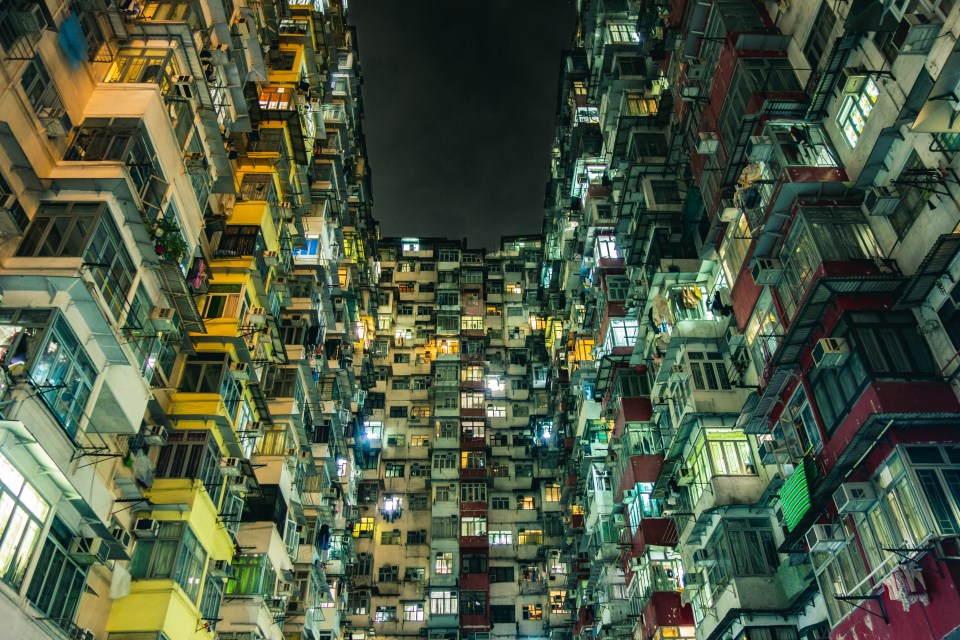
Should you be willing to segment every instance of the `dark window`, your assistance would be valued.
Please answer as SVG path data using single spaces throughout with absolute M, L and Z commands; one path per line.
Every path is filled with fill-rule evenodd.
M 916 151 L 912 151 L 896 181 L 897 188 L 901 198 L 900 205 L 894 213 L 887 217 L 898 237 L 903 238 L 923 211 L 930 194 L 921 174 L 926 168 Z
M 463 554 L 461 564 L 462 574 L 472 574 L 487 573 L 487 556 L 482 554 Z
M 389 416 L 392 418 L 406 418 L 408 415 L 408 406 L 391 406 L 389 412 Z
M 836 23 L 836 16 L 828 1 L 824 0 L 821 4 L 804 47 L 804 54 L 810 66 L 815 69 L 819 65 L 828 46 L 831 34 Z
M 44 545 L 27 593 L 27 597 L 33 605 L 49 619 L 64 628 L 68 628 L 73 621 L 86 581 L 86 568 L 74 562 L 66 552 L 72 540 L 72 534 L 59 518 L 55 518 Z
M 515 606 L 511 604 L 512 605 L 491 605 L 490 609 L 491 623 L 513 623 L 516 621 Z
M 460 594 L 460 609 L 461 615 L 486 615 L 487 603 L 487 593 L 484 591 L 462 591 Z
M 510 566 L 504 567 L 490 567 L 489 572 L 490 583 L 501 582 L 513 582 L 515 579 L 515 572 L 514 567 Z
M 260 225 L 227 225 L 222 234 L 214 254 L 214 257 L 253 256 L 265 250 L 265 245 L 262 238 Z

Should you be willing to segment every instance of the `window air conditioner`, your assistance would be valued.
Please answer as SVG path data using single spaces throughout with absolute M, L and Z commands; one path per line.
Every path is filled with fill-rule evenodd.
M 168 435 L 166 427 L 160 424 L 146 424 L 141 428 L 141 433 L 144 443 L 150 446 L 163 446 L 166 444 Z
M 135 538 L 142 539 L 156 538 L 159 533 L 159 521 L 151 518 L 141 518 L 136 521 L 133 530 L 133 534 Z
M 172 331 L 175 327 L 174 317 L 175 313 L 174 309 L 165 307 L 159 307 L 151 310 L 149 318 L 152 326 L 155 331 Z
M 751 271 L 755 284 L 760 285 L 777 285 L 782 277 L 783 269 L 782 263 L 779 259 L 763 258 L 756 259 Z
M 264 261 L 268 266 L 272 266 L 274 267 L 279 265 L 279 253 L 276 251 L 263 251 L 263 257 Z
M 821 338 L 814 346 L 812 354 L 814 362 L 817 367 L 830 368 L 834 368 L 842 366 L 846 361 L 849 356 L 849 348 L 845 339 L 841 338 Z
M 25 231 L 27 219 L 23 217 L 23 225 L 16 215 L 17 199 L 13 194 L 0 194 L 0 236 L 19 235 Z
M 864 198 L 861 208 L 864 214 L 870 216 L 879 216 L 886 217 L 894 214 L 899 208 L 901 201 L 901 196 L 895 186 L 892 185 L 888 186 L 875 186 L 868 189 Z
M 253 307 L 248 311 L 247 320 L 249 324 L 263 324 L 266 320 L 266 310 L 262 307 Z
M 806 535 L 805 539 L 810 552 L 831 552 L 840 550 L 846 542 L 842 527 L 838 525 L 826 524 L 818 524 L 812 526 Z
M 748 149 L 748 157 L 751 162 L 770 162 L 774 156 L 774 146 L 772 140 L 766 136 L 751 136 L 749 140 Z
M 705 132 L 700 132 L 698 135 L 696 148 L 699 155 L 714 155 L 719 149 L 720 141 L 719 136 L 716 132 L 710 131 Z
M 186 75 L 178 75 L 172 77 L 172 87 L 176 97 L 184 100 L 193 101 L 195 98 L 195 94 L 193 86 L 194 76 Z
M 232 567 L 228 560 L 212 560 L 210 566 L 210 575 L 217 578 L 227 578 L 232 576 Z
M 833 495 L 833 499 L 839 514 L 860 513 L 865 512 L 872 508 L 877 501 L 877 495 L 872 485 L 868 482 L 848 482 L 842 484 Z
M 106 562 L 109 554 L 109 548 L 106 542 L 102 539 L 98 537 L 89 538 L 80 536 L 73 538 L 69 551 L 70 558 L 79 564 L 84 565 L 90 565 L 100 562 Z
M 221 460 L 220 470 L 223 475 L 228 476 L 236 476 L 241 475 L 241 459 L 236 457 L 226 457 Z
M 694 564 L 699 568 L 708 568 L 716 565 L 717 561 L 709 549 L 700 549 L 695 551 L 694 550 L 693 559 Z
M 693 471 L 688 467 L 680 467 L 678 470 L 677 479 L 678 485 L 683 486 L 687 486 L 693 483 L 694 477 Z
M 229 367 L 231 375 L 235 379 L 246 379 L 247 377 L 248 364 L 244 362 L 232 362 Z

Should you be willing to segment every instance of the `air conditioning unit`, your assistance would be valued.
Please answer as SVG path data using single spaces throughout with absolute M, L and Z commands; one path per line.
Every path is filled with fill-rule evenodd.
M 887 217 L 894 214 L 900 206 L 901 201 L 901 197 L 896 187 L 892 186 L 875 186 L 868 189 L 864 198 L 861 208 L 864 214 L 870 216 L 878 216 Z
M 21 220 L 16 216 L 17 207 L 17 198 L 12 194 L 0 194 L 0 236 L 20 235 L 25 231 L 27 219 L 24 215 Z
M 830 368 L 834 368 L 842 366 L 846 361 L 849 356 L 849 348 L 845 339 L 841 338 L 824 338 L 817 341 L 814 346 L 812 354 L 814 362 L 817 367 Z
M 141 429 L 141 435 L 145 444 L 149 446 L 163 446 L 167 443 L 168 433 L 166 427 L 160 424 L 145 424 Z
M 715 566 L 717 564 L 717 560 L 709 549 L 700 549 L 693 552 L 693 561 L 696 567 L 701 568 L 707 568 Z
M 703 574 L 698 572 L 688 572 L 683 574 L 683 584 L 685 589 L 695 589 L 703 586 L 704 581 L 703 578 Z
M 228 489 L 236 493 L 241 493 L 247 490 L 247 477 L 242 475 L 231 476 L 228 482 Z
M 699 155 L 713 155 L 719 150 L 720 140 L 718 133 L 711 131 L 706 132 L 700 132 L 698 135 L 696 148 Z
M 728 206 L 724 206 L 720 209 L 719 216 L 721 222 L 728 223 L 732 223 L 737 221 L 742 213 L 740 207 L 734 206 L 732 202 L 726 202 Z
M 928 53 L 940 32 L 943 25 L 936 16 L 919 13 L 913 13 L 904 16 L 904 20 L 910 27 L 904 42 L 899 48 L 899 55 L 916 55 Z
M 868 511 L 876 504 L 878 497 L 872 485 L 868 482 L 849 482 L 841 484 L 833 496 L 833 500 L 839 514 L 860 513 Z
M 115 521 L 115 525 L 111 528 L 111 533 L 113 537 L 124 549 L 128 548 L 132 540 L 132 534 L 124 527 Z
M 830 524 L 818 524 L 812 526 L 810 530 L 806 533 L 805 539 L 810 552 L 832 552 L 840 550 L 844 545 L 846 541 L 842 526 Z
M 236 476 L 241 475 L 241 459 L 237 457 L 226 457 L 221 460 L 220 470 L 223 475 L 228 476 Z
M 136 521 L 132 532 L 135 538 L 142 539 L 156 538 L 159 534 L 159 528 L 160 524 L 157 520 L 150 518 L 141 518 Z
M 228 578 L 232 576 L 232 566 L 228 560 L 212 560 L 210 566 L 209 572 L 213 577 L 220 578 Z
M 265 263 L 269 266 L 275 267 L 279 265 L 279 253 L 276 251 L 263 251 L 263 259 Z
M 687 102 L 695 102 L 700 100 L 702 89 L 699 81 L 689 80 L 680 86 L 680 96 L 682 101 Z
M 106 542 L 102 539 L 98 537 L 90 538 L 77 536 L 73 539 L 70 546 L 69 553 L 70 557 L 79 564 L 86 565 L 90 565 L 100 562 L 106 562 L 109 554 L 109 548 Z
M 277 592 L 277 597 L 288 597 L 292 596 L 294 587 L 293 583 L 289 582 L 282 582 L 278 585 Z
M 694 477 L 693 470 L 688 467 L 679 467 L 677 474 L 677 481 L 678 485 L 683 486 L 687 486 L 693 483 Z
M 262 307 L 253 307 L 248 311 L 247 318 L 247 322 L 250 324 L 263 324 L 266 320 L 266 310 Z
M 86 628 L 74 627 L 69 631 L 68 636 L 69 640 L 95 640 L 95 636 L 94 632 Z
M 751 271 L 754 282 L 758 285 L 775 285 L 779 283 L 783 273 L 783 267 L 782 263 L 779 259 L 765 258 L 758 258 L 755 261 Z
M 864 85 L 868 81 L 868 76 L 864 75 L 852 75 L 847 78 L 842 91 L 844 95 L 850 95 L 854 96 L 859 95 Z
M 176 97 L 185 100 L 191 101 L 195 99 L 195 92 L 193 86 L 194 79 L 193 76 L 187 75 L 176 75 L 178 76 L 173 76 L 171 84 Z
M 705 79 L 707 74 L 707 65 L 702 63 L 691 63 L 686 66 L 686 80 L 697 81 L 701 81 Z
M 149 318 L 152 325 L 155 331 L 171 331 L 175 329 L 175 313 L 174 309 L 166 307 L 159 307 L 151 310 Z
M 247 379 L 248 364 L 244 362 L 232 362 L 229 367 L 231 375 L 235 379 Z
M 750 136 L 748 146 L 748 157 L 751 162 L 770 162 L 774 156 L 774 146 L 772 140 L 766 136 Z

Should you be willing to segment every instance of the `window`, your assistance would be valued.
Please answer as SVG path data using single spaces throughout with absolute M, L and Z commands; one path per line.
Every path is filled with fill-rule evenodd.
M 461 561 L 461 573 L 464 575 L 468 574 L 485 573 L 487 572 L 487 556 L 484 554 L 468 554 L 463 554 Z
M 611 347 L 633 347 L 636 341 L 639 329 L 639 324 L 636 319 L 624 318 L 611 318 L 608 330 L 608 337 Z
M 430 468 L 428 464 L 420 463 L 412 463 L 411 466 L 410 477 L 428 477 L 430 474 Z
M 453 559 L 453 552 L 438 552 L 435 556 L 434 572 L 439 575 L 447 575 L 452 573 Z
M 516 617 L 515 606 L 511 604 L 509 605 L 491 605 L 490 610 L 491 623 L 495 624 L 500 623 L 515 623 Z
M 21 77 L 21 85 L 28 100 L 49 135 L 66 136 L 70 131 L 72 125 L 57 88 L 40 56 L 36 54 L 26 66 Z M 12 50 L 7 48 L 8 53 Z M 3 26 L 8 29 L 8 25 Z
M 159 533 L 155 539 L 138 539 L 134 551 L 130 564 L 130 575 L 136 579 L 171 579 L 179 585 L 191 601 L 196 603 L 199 595 L 201 580 L 206 561 L 206 553 L 191 530 L 185 523 L 177 521 L 161 521 L 159 525 Z
M 528 496 L 526 497 L 517 497 L 517 509 L 522 510 L 531 510 L 535 509 L 535 498 Z
M 85 590 L 87 573 L 86 568 L 74 562 L 67 552 L 72 541 L 73 534 L 59 518 L 55 518 L 43 547 L 27 592 L 27 597 L 34 606 L 47 617 L 62 627 L 68 622 L 73 622 L 81 596 Z
M 499 531 L 491 531 L 488 535 L 488 543 L 492 546 L 512 545 L 512 531 L 506 530 L 501 530 Z
M 19 471 L 0 452 L 0 513 L 3 517 L 0 530 L 0 580 L 19 590 L 50 509 L 49 505 Z
M 383 545 L 397 545 L 401 544 L 401 531 L 397 529 L 385 530 L 381 531 L 380 544 Z
M 457 469 L 457 456 L 456 452 L 439 452 L 434 454 L 433 459 L 433 469 Z
M 724 360 L 723 354 L 716 352 L 691 352 L 687 353 L 694 385 L 699 390 L 707 390 L 714 391 L 731 389 Z
M 409 353 L 395 353 L 394 355 L 393 362 L 396 364 L 410 364 L 411 360 L 411 357 Z
M 416 582 L 423 582 L 426 578 L 426 569 L 423 567 L 408 567 L 405 571 L 404 579 L 407 581 Z
M 518 544 L 523 545 L 541 545 L 543 542 L 543 530 L 523 530 L 518 533 Z
M 385 478 L 404 478 L 404 464 L 400 463 L 386 463 L 385 468 Z
M 277 580 L 277 573 L 266 554 L 240 554 L 231 561 L 232 576 L 226 586 L 226 593 L 230 595 L 260 595 L 272 598 Z
M 526 620 L 542 620 L 542 606 L 539 604 L 522 605 L 523 619 Z
M 463 469 L 484 469 L 486 465 L 485 453 L 481 451 L 461 451 L 461 463 L 460 467 Z
M 392 447 L 404 447 L 406 444 L 406 436 L 402 434 L 392 434 L 387 437 L 387 446 Z
M 724 237 L 719 253 L 725 277 L 728 282 L 735 282 L 743 265 L 752 240 L 750 223 L 745 213 L 740 215 L 736 222 L 728 225 Z
M 612 22 L 607 24 L 607 43 L 612 44 L 627 44 L 638 43 L 640 39 L 633 25 L 629 23 L 620 23 Z
M 397 582 L 399 577 L 399 567 L 396 565 L 383 565 L 378 570 L 378 581 L 388 583 Z
M 461 486 L 461 502 L 486 502 L 487 498 L 487 486 L 483 483 L 463 483 Z
M 353 590 L 349 590 L 347 608 L 348 612 L 352 615 L 367 615 L 369 611 L 370 601 L 369 592 L 360 590 Z
M 424 511 L 428 509 L 428 496 L 424 493 L 415 493 L 409 495 L 409 506 L 412 511 Z
M 490 567 L 489 572 L 490 583 L 507 582 L 513 582 L 515 579 L 515 571 L 513 566 L 505 566 L 501 567 Z
M 222 457 L 216 440 L 208 430 L 176 430 L 169 433 L 166 445 L 161 448 L 156 465 L 156 476 L 167 478 L 184 478 L 199 479 L 213 500 L 214 504 L 218 504 L 223 481 L 220 465 Z
M 375 623 L 393 622 L 397 622 L 397 610 L 395 606 L 378 606 L 375 611 L 374 620 Z
M 375 522 L 373 517 L 362 517 L 354 526 L 353 533 L 353 537 L 357 538 L 362 537 L 372 537 L 374 529 Z
M 493 465 L 491 469 L 491 476 L 495 478 L 499 477 L 504 478 L 510 477 L 510 468 L 509 464 L 505 463 L 499 463 Z
M 506 407 L 502 405 L 496 405 L 488 404 L 486 408 L 486 414 L 488 418 L 506 418 Z
M 860 92 L 855 96 L 849 96 L 844 99 L 837 117 L 837 123 L 843 133 L 845 141 L 852 148 L 856 147 L 863 132 L 866 124 L 878 100 L 880 94 L 879 87 L 873 79 L 863 75 Z
M 506 496 L 494 496 L 491 500 L 491 508 L 495 510 L 501 510 L 510 509 L 510 498 Z
M 475 537 L 487 535 L 487 523 L 486 516 L 466 516 L 461 518 L 460 531 L 461 536 L 466 537 Z
M 818 67 L 829 45 L 832 32 L 836 23 L 836 16 L 828 1 L 824 0 L 821 4 L 812 26 L 803 50 L 807 61 L 814 70 Z
M 408 418 L 408 406 L 391 406 L 389 410 L 389 418 Z
M 408 602 L 403 604 L 403 621 L 422 622 L 425 618 L 424 606 L 422 602 L 416 602 L 412 603 Z
M 434 615 L 456 615 L 458 612 L 458 597 L 455 591 L 431 591 L 430 596 L 430 612 Z
M 102 203 L 59 203 L 41 205 L 17 249 L 17 255 L 23 257 L 74 257 L 82 259 L 90 276 L 94 281 L 115 321 L 119 321 L 127 305 L 136 271 L 108 207 Z
M 903 238 L 909 231 L 924 210 L 931 193 L 929 189 L 922 184 L 922 179 L 915 174 L 926 171 L 926 167 L 914 149 L 904 164 L 896 181 L 897 189 L 900 196 L 900 204 L 894 212 L 887 218 L 899 238 Z
M 422 530 L 407 531 L 407 544 L 425 544 L 427 541 L 427 537 L 426 530 L 420 529 Z
M 488 594 L 484 591 L 462 591 L 460 595 L 460 611 L 461 615 L 486 615 L 487 599 Z

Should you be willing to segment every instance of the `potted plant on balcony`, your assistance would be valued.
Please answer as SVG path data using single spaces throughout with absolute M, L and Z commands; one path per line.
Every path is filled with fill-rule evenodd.
M 147 226 L 149 233 L 155 245 L 156 254 L 164 261 L 179 262 L 188 248 L 177 224 L 173 221 L 161 216 Z

